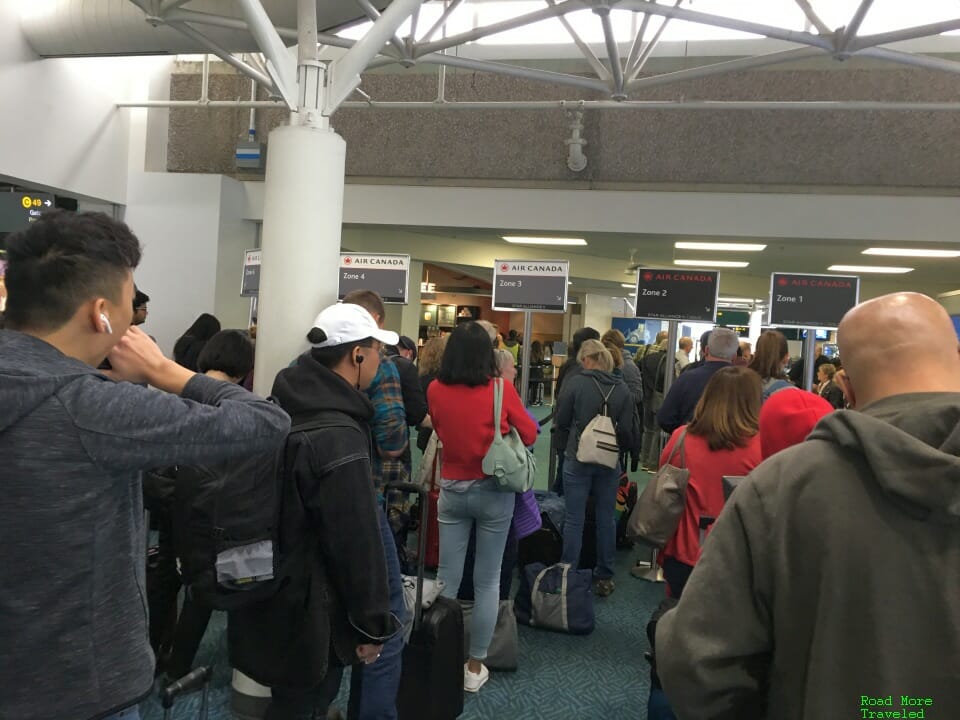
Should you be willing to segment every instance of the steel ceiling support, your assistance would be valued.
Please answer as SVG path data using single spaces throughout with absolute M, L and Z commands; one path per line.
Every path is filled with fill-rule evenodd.
M 280 94 L 292 110 L 296 108 L 297 90 L 296 67 L 272 22 L 259 0 L 236 0 L 242 11 L 249 29 L 265 58 L 268 72 Z
M 960 18 L 888 32 L 856 37 L 848 51 L 854 52 L 860 49 L 942 34 L 951 31 L 960 30 Z
M 613 77 L 611 88 L 613 99 L 626 99 L 624 92 L 624 74 L 618 46 L 610 17 L 610 6 L 598 6 L 594 8 L 594 13 L 598 15 L 603 29 L 608 61 Z
M 835 48 L 830 40 L 807 32 L 791 30 L 763 24 L 699 12 L 683 8 L 664 6 L 650 0 L 620 0 L 617 5 L 617 9 L 628 9 L 696 23 L 720 27 L 804 45 L 810 45 L 831 51 Z
M 960 62 L 924 55 L 902 52 L 887 48 L 878 48 L 866 48 L 857 52 L 856 56 L 869 57 L 901 64 L 941 71 L 960 74 Z
M 175 22 L 198 24 L 251 32 L 248 24 L 245 20 L 189 10 L 180 9 L 169 13 L 160 20 L 169 24 Z M 275 27 L 277 34 L 283 39 L 297 41 L 297 29 L 281 27 Z M 352 42 L 341 38 L 336 38 L 342 42 Z
M 636 79 L 657 47 L 666 28 L 672 18 L 664 17 L 661 24 L 651 39 L 643 49 L 632 66 L 628 66 L 627 71 L 628 82 Z M 678 7 L 683 0 L 676 0 L 674 7 Z
M 159 14 L 162 15 L 170 11 L 178 8 L 190 1 L 191 0 L 164 0 L 160 3 Z
M 960 112 L 960 102 L 830 101 L 614 101 L 610 100 L 592 101 L 496 101 L 462 102 L 405 101 L 395 102 L 342 102 L 338 109 L 462 111 L 475 110 L 584 110 L 588 109 L 605 110 L 721 111 L 762 110 L 801 111 L 872 111 L 895 112 Z M 284 103 L 269 101 L 242 101 L 211 101 L 204 103 L 197 101 L 123 101 L 116 103 L 116 107 L 137 108 L 228 108 L 232 109 L 255 108 L 285 108 Z
M 638 79 L 628 82 L 627 89 L 632 90 L 663 85 L 694 79 L 768 66 L 806 58 L 827 55 L 821 48 L 803 47 L 758 56 L 754 56 L 716 63 Z
M 852 41 L 856 39 L 860 27 L 874 0 L 861 0 L 861 1 L 850 22 L 839 35 L 837 39 L 837 52 L 842 56 L 847 53 Z
M 441 41 L 419 43 L 417 47 L 417 56 L 424 55 L 471 42 L 476 40 L 564 14 L 589 7 L 587 0 L 566 0 L 560 4 L 486 26 L 474 29 L 470 31 L 450 36 Z
M 382 50 L 384 45 L 403 23 L 421 5 L 421 0 L 393 0 L 390 4 L 368 31 L 345 55 L 331 63 L 330 68 L 329 90 L 324 111 L 326 115 L 332 114 L 360 83 L 360 75 L 368 65 Z
M 256 81 L 273 92 L 278 90 L 270 77 L 237 58 L 224 48 L 206 36 L 186 24 L 177 22 L 166 22 L 168 26 L 192 39 L 207 48 L 210 52 L 248 77 Z
M 375 8 L 369 0 L 354 0 L 359 7 L 361 8 L 371 21 L 375 23 L 379 19 L 380 15 L 379 11 Z M 407 56 L 407 49 L 402 40 L 394 33 L 388 40 L 398 52 L 403 56 Z M 419 4 L 416 9 L 419 10 Z
M 590 47 L 579 35 L 569 22 L 564 15 L 558 15 L 557 19 L 563 26 L 594 71 L 601 80 L 606 82 L 610 80 L 611 76 L 610 72 L 593 51 Z M 550 7 L 555 7 L 555 0 L 545 0 Z
M 421 43 L 428 43 L 433 36 L 443 27 L 444 27 L 452 14 L 463 1 L 464 0 L 453 0 L 444 10 L 442 14 L 435 24 L 434 24 L 420 40 Z
M 832 31 L 813 9 L 808 0 L 795 0 L 797 4 L 802 10 L 811 24 L 815 27 L 821 35 L 828 36 L 832 35 Z
M 631 69 L 636 63 L 640 55 L 643 44 L 643 40 L 649 24 L 651 16 L 648 14 L 644 14 L 641 23 L 629 52 L 625 66 L 625 71 L 629 79 L 634 79 L 630 75 Z
M 598 79 L 524 67 L 436 53 L 418 58 L 418 62 L 456 67 L 483 72 L 488 72 L 512 76 L 536 81 L 547 82 L 590 90 L 609 95 L 610 87 Z

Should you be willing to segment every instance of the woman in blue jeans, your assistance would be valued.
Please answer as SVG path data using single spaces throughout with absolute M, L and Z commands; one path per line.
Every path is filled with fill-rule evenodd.
M 472 619 L 470 657 L 464 669 L 464 690 L 476 693 L 489 678 L 489 672 L 483 664 L 493 633 L 499 606 L 499 585 L 502 558 L 514 510 L 515 494 L 500 492 L 496 480 L 483 476 L 482 461 L 494 438 L 494 383 L 503 383 L 503 404 L 497 427 L 504 434 L 515 427 L 525 445 L 533 445 L 537 436 L 538 425 L 527 413 L 513 384 L 498 378 L 493 346 L 487 331 L 474 321 L 460 325 L 452 332 L 443 356 L 438 377 L 428 388 L 428 405 L 434 428 L 444 447 L 438 515 L 440 538 L 438 579 L 445 584 L 441 594 L 454 599 L 460 586 L 471 531 L 476 525 L 476 554 L 474 568 L 475 605 Z
M 620 375 L 613 375 L 614 362 L 610 353 L 598 340 L 586 340 L 576 356 L 584 371 L 568 380 L 559 398 L 555 418 L 560 438 L 566 438 L 564 465 L 564 496 L 566 507 L 561 562 L 577 566 L 580 557 L 587 500 L 592 494 L 596 501 L 597 563 L 594 573 L 597 596 L 606 597 L 614 591 L 614 559 L 616 547 L 616 522 L 614 512 L 621 468 L 577 461 L 577 451 L 582 431 L 601 410 L 606 399 L 608 415 L 612 418 L 617 432 L 617 443 L 621 453 L 635 449 L 640 441 L 641 433 L 637 409 L 629 389 Z

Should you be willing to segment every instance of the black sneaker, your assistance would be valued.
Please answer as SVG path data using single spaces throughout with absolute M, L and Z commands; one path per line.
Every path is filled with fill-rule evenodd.
M 599 597 L 607 597 L 613 593 L 615 589 L 615 585 L 613 579 L 598 579 L 595 584 L 595 594 Z

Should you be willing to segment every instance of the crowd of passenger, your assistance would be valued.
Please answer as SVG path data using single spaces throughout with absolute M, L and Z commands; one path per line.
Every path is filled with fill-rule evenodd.
M 416 478 L 411 446 L 443 448 L 436 476 L 440 597 L 472 599 L 462 690 L 476 694 L 491 678 L 485 662 L 516 567 L 524 494 L 506 490 L 482 468 L 495 436 L 515 432 L 528 448 L 537 444 L 542 422 L 527 409 L 543 398 L 515 385 L 525 339 L 483 321 L 469 321 L 422 345 L 386 329 L 384 301 L 371 290 L 350 293 L 303 328 L 305 350 L 274 378 L 269 401 L 253 393 L 255 330 L 224 330 L 216 317 L 202 313 L 175 343 L 171 360 L 142 329 L 150 299 L 132 281 L 142 250 L 130 228 L 101 214 L 57 212 L 7 238 L 7 304 L 0 336 L 0 443 L 5 469 L 0 534 L 5 559 L 0 594 L 0 718 L 135 718 L 158 677 L 174 679 L 190 671 L 213 609 L 227 609 L 230 665 L 273 691 L 266 719 L 338 717 L 332 704 L 350 667 L 349 718 L 397 719 L 408 610 L 402 574 L 415 573 L 418 561 L 390 514 L 391 488 Z M 838 330 L 840 357 L 792 359 L 785 335 L 768 329 L 752 345 L 721 326 L 695 340 L 683 336 L 673 348 L 664 332 L 633 355 L 619 330 L 578 329 L 555 379 L 550 443 L 559 469 L 549 482 L 564 504 L 561 563 L 577 568 L 584 543 L 596 541 L 593 594 L 604 599 L 615 591 L 618 490 L 632 471 L 654 483 L 661 468 L 679 467 L 689 474 L 679 522 L 657 556 L 666 582 L 665 601 L 652 626 L 650 719 L 869 717 L 890 698 L 905 713 L 925 705 L 931 718 L 960 715 L 960 352 L 951 320 L 937 303 L 922 295 L 901 293 L 868 300 L 847 313 Z M 230 533 L 205 546 L 221 519 L 203 516 L 213 492 L 217 508 L 246 508 L 227 523 L 266 517 L 275 558 Z M 612 422 L 611 463 L 583 455 L 580 438 L 599 416 Z M 276 487 L 253 486 L 260 495 L 232 492 L 230 484 L 265 472 L 279 467 Z M 229 592 L 250 581 L 264 593 L 241 602 Z M 144 507 L 159 544 L 148 553 Z M 803 389 L 804 362 L 813 362 L 815 385 Z M 544 346 L 535 341 L 529 355 L 542 368 Z M 649 671 L 638 650 L 637 674 Z M 632 706 L 617 717 L 640 716 Z

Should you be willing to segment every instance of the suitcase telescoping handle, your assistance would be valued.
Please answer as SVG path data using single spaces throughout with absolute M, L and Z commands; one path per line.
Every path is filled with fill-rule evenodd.
M 427 490 L 423 485 L 412 483 L 387 483 L 386 487 L 406 493 L 413 493 L 418 494 L 421 513 L 418 542 L 417 577 L 417 581 L 413 628 L 418 630 L 422 622 L 422 605 L 425 568 L 426 540 L 427 536 L 429 515 L 428 510 L 429 499 Z
M 168 720 L 171 714 L 171 710 L 178 696 L 202 688 L 200 715 L 201 720 L 205 720 L 207 716 L 207 706 L 209 685 L 213 669 L 209 666 L 203 666 L 195 669 L 186 675 L 163 688 L 160 694 L 161 704 L 164 709 L 164 720 Z

